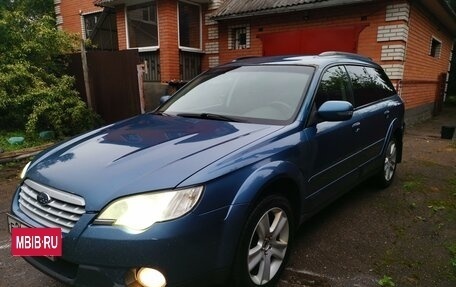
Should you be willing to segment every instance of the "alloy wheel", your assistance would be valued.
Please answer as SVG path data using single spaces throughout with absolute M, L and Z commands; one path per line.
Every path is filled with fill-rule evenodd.
M 253 282 L 258 285 L 263 285 L 268 283 L 276 274 L 284 262 L 286 254 L 290 232 L 289 222 L 286 213 L 281 209 L 276 207 L 270 209 L 263 214 L 256 226 L 250 240 L 247 260 L 250 277 Z
M 384 178 L 386 181 L 390 181 L 394 175 L 396 166 L 397 156 L 397 149 L 396 145 L 394 141 L 391 141 L 388 146 L 388 148 L 386 152 L 384 164 Z

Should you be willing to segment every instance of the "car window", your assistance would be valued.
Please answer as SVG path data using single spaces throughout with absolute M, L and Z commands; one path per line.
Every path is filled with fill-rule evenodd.
M 315 99 L 316 106 L 317 110 L 324 102 L 331 100 L 350 101 L 351 96 L 349 91 L 349 82 L 347 74 L 343 66 L 335 66 L 337 67 L 332 67 L 325 71 L 321 79 Z
M 354 103 L 355 108 L 369 104 L 375 102 L 393 95 L 396 93 L 394 88 L 389 80 L 382 70 L 371 67 L 359 66 L 346 66 L 348 73 L 350 77 L 353 89 Z
M 277 124 L 289 122 L 296 116 L 312 76 L 314 68 L 305 66 L 286 66 L 273 65 L 269 66 L 248 66 L 232 67 L 228 69 L 214 69 L 196 79 L 175 94 L 159 111 L 177 115 L 187 113 L 201 114 L 206 113 L 216 114 L 234 118 L 241 121 Z

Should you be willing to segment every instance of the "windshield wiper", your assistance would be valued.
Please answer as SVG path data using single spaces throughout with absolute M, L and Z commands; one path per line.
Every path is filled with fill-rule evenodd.
M 152 114 L 164 116 L 173 116 L 171 115 L 161 111 L 153 111 Z
M 232 117 L 218 114 L 208 113 L 180 113 L 176 116 L 194 118 L 211 119 L 218 120 L 235 122 L 239 122 L 239 120 Z

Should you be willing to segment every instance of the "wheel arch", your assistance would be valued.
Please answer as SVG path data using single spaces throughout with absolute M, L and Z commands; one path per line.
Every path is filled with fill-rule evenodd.
M 303 191 L 304 187 L 304 178 L 299 168 L 291 162 L 279 161 L 281 162 L 272 162 L 265 165 L 253 172 L 243 183 L 232 203 L 232 206 L 244 205 L 245 209 L 242 218 L 239 218 L 238 224 L 242 227 L 238 237 L 233 242 L 232 262 L 237 262 L 243 245 L 242 239 L 245 235 L 245 229 L 249 224 L 252 215 L 256 212 L 260 205 L 271 198 L 279 196 L 285 198 L 291 209 L 291 218 L 287 217 L 291 225 L 289 244 L 292 244 L 294 234 L 298 227 L 300 222 L 300 214 L 302 209 L 304 197 Z M 230 280 L 238 277 L 237 268 L 231 264 Z M 267 286 L 271 286 L 268 282 Z
M 400 119 L 395 118 L 391 123 L 389 127 L 386 139 L 382 150 L 382 154 L 384 154 L 388 145 L 389 142 L 393 137 L 396 141 L 396 143 L 398 151 L 398 162 L 399 164 L 402 160 L 403 148 L 403 137 L 405 130 L 405 123 L 404 123 L 398 120 Z
M 276 193 L 281 195 L 288 199 L 293 210 L 293 214 L 296 224 L 298 224 L 302 208 L 303 199 L 304 179 L 300 170 L 294 163 L 283 161 L 271 162 L 252 173 L 243 183 L 237 193 L 232 203 L 233 204 L 248 204 L 250 212 L 261 199 L 268 195 Z

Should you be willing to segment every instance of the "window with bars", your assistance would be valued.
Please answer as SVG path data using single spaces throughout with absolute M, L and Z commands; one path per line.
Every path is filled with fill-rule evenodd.
M 160 81 L 161 77 L 160 76 L 160 70 L 159 53 L 155 51 L 156 52 L 142 52 L 139 54 L 141 61 L 145 64 L 145 68 L 144 81 L 149 82 L 155 82 Z
M 250 30 L 248 25 L 236 25 L 238 26 L 233 26 L 228 30 L 230 30 L 228 42 L 229 44 L 229 49 L 235 49 L 233 50 L 241 49 L 245 49 L 250 48 Z
M 180 51 L 180 76 L 181 80 L 186 81 L 188 81 L 192 79 L 201 73 L 201 62 L 202 54 L 198 53 L 188 52 L 184 51 Z
M 234 48 L 235 49 L 244 49 L 248 46 L 246 46 L 247 42 L 246 27 L 239 27 L 241 28 L 237 28 L 233 29 Z
M 430 52 L 430 56 L 431 56 L 435 58 L 440 58 L 441 48 L 442 44 L 441 41 L 437 40 L 436 38 L 432 37 L 431 42 Z

